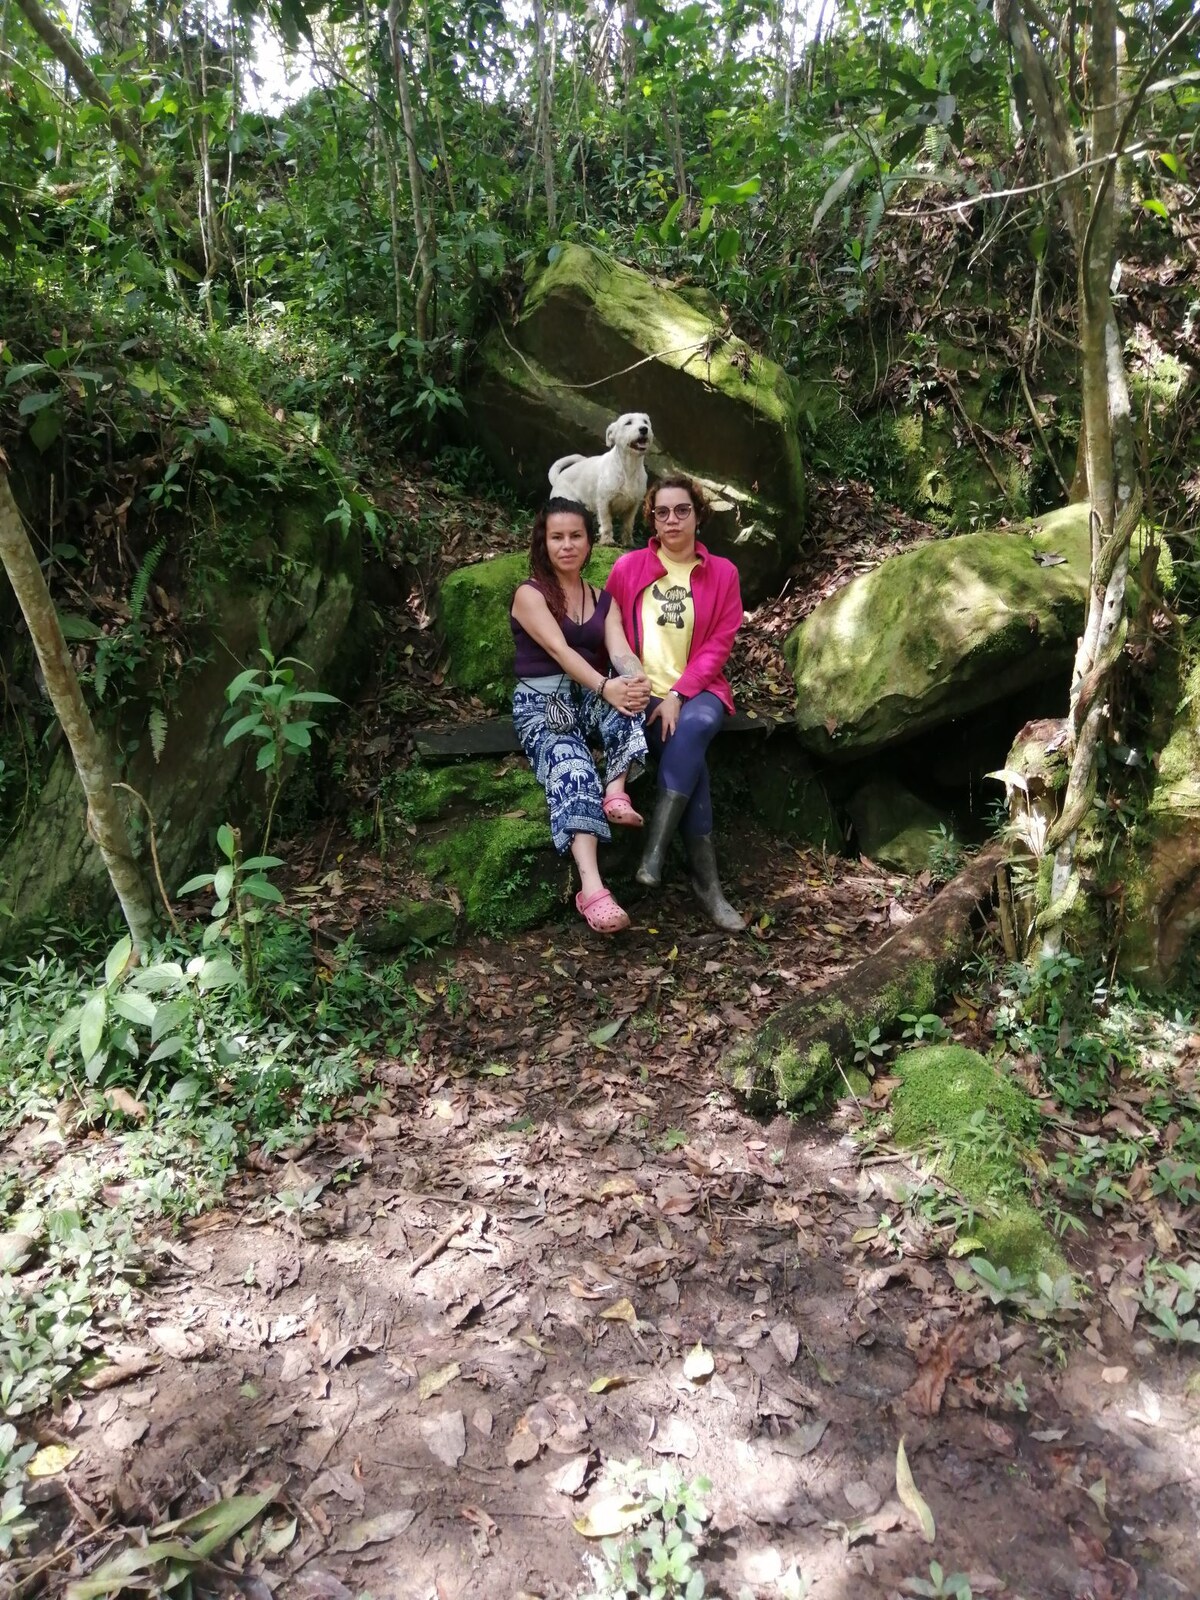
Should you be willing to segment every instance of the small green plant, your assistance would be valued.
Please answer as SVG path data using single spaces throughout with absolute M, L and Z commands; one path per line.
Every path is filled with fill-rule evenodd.
M 290 757 L 311 750 L 316 721 L 306 714 L 307 708 L 319 704 L 338 704 L 337 697 L 315 690 L 297 688 L 295 668 L 311 669 L 295 657 L 276 658 L 266 646 L 259 648 L 267 669 L 248 669 L 237 675 L 225 689 L 230 715 L 237 710 L 240 701 L 250 706 L 228 727 L 223 742 L 226 747 L 247 736 L 261 741 L 255 769 L 268 775 L 269 801 L 261 848 L 266 851 Z
M 206 948 L 234 934 L 241 954 L 244 982 L 252 995 L 258 986 L 259 954 L 258 929 L 263 917 L 262 902 L 281 904 L 284 899 L 279 889 L 264 876 L 266 872 L 283 864 L 281 858 L 265 855 L 242 858 L 239 831 L 223 823 L 217 830 L 217 845 L 225 859 L 213 872 L 196 875 L 177 891 L 183 896 L 211 886 L 215 896 L 211 921 L 204 934 L 202 942 Z
M 600 1558 L 588 1558 L 594 1586 L 580 1600 L 686 1600 L 703 1600 L 706 1590 L 704 1575 L 696 1565 L 704 1525 L 709 1515 L 706 1502 L 712 1484 L 706 1479 L 685 1480 L 676 1468 L 645 1469 L 638 1461 L 612 1464 L 608 1472 L 613 1485 L 637 1503 L 639 1522 L 624 1539 L 604 1539 Z
M 9 1556 L 15 1543 L 34 1530 L 35 1524 L 26 1517 L 23 1493 L 26 1465 L 36 1451 L 36 1443 L 19 1444 L 16 1429 L 11 1423 L 1 1423 L 0 1428 L 0 1555 Z
M 961 869 L 965 858 L 965 849 L 946 824 L 942 823 L 935 829 L 929 830 L 930 843 L 928 857 L 929 872 L 935 882 L 945 882 L 956 876 Z
M 1155 1337 L 1181 1345 L 1200 1345 L 1200 1318 L 1194 1315 L 1200 1296 L 1200 1261 L 1190 1261 L 1180 1264 L 1152 1261 L 1145 1270 L 1142 1304 L 1153 1319 L 1149 1330 Z
M 973 1600 L 972 1591 L 967 1576 L 961 1573 L 946 1574 L 938 1562 L 931 1561 L 928 1579 L 917 1577 L 906 1579 L 901 1588 L 905 1594 L 924 1597 L 948 1597 L 952 1600 Z
M 911 1013 L 902 1013 L 899 1019 L 904 1025 L 902 1036 L 904 1040 L 918 1043 L 927 1042 L 941 1042 L 950 1038 L 950 1031 L 936 1014 L 928 1013 L 918 1015 Z
M 883 1040 L 879 1026 L 872 1026 L 864 1035 L 853 1039 L 855 1064 L 863 1067 L 873 1077 L 877 1065 L 882 1062 L 892 1048 L 890 1044 Z

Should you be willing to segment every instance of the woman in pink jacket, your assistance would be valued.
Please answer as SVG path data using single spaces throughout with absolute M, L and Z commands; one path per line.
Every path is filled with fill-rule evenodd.
M 696 537 L 712 511 L 699 485 L 685 475 L 671 475 L 651 487 L 642 509 L 653 533 L 647 548 L 630 552 L 616 561 L 606 586 L 619 607 L 624 630 L 649 679 L 652 693 L 646 719 L 646 741 L 659 759 L 657 805 L 649 825 L 637 880 L 648 887 L 659 887 L 670 840 L 678 827 L 686 845 L 694 891 L 713 923 L 727 931 L 742 931 L 746 923 L 723 895 L 713 844 L 713 815 L 706 755 L 709 744 L 734 703 L 723 671 L 743 615 L 737 569 L 731 561 L 711 554 Z

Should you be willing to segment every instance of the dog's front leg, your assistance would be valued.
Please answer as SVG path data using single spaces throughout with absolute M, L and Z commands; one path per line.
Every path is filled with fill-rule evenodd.
M 598 543 L 603 546 L 610 546 L 614 544 L 614 537 L 611 505 L 605 504 L 598 508 L 597 515 L 599 534 Z
M 638 507 L 636 501 L 629 512 L 623 516 L 621 527 L 621 543 L 627 547 L 631 547 L 633 543 L 633 537 Z

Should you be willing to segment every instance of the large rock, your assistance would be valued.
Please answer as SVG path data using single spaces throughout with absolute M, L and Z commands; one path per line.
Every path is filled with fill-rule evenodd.
M 248 576 L 206 595 L 207 624 L 191 641 L 196 670 L 181 678 L 169 709 L 165 745 L 156 761 L 145 727 L 149 701 L 131 695 L 116 726 L 100 724 L 100 731 L 123 760 L 122 777 L 145 798 L 156 820 L 158 854 L 167 890 L 172 893 L 185 878 L 214 865 L 214 830 L 223 820 L 244 828 L 250 843 L 265 814 L 261 781 L 252 770 L 258 744 L 224 745 L 225 687 L 242 667 L 263 665 L 258 646 L 265 638 L 276 655 L 295 655 L 312 669 L 311 682 L 324 689 L 344 687 L 335 672 L 359 588 L 361 552 L 357 536 L 344 537 L 325 521 L 332 501 L 314 497 L 304 501 L 265 502 L 254 515 L 265 563 L 257 582 Z M 0 901 L 11 915 L 0 918 L 0 945 L 15 945 L 45 921 L 83 921 L 114 903 L 100 854 L 88 833 L 83 795 L 66 745 L 60 742 L 19 831 L 0 850 Z M 136 806 L 130 812 L 130 827 L 149 875 L 150 865 L 143 814 Z
M 1167 742 L 1161 752 L 1153 792 L 1126 855 L 1122 872 L 1125 894 L 1119 961 L 1122 972 L 1137 986 L 1163 990 L 1172 983 L 1200 925 L 1200 664 L 1194 664 L 1183 679 Z
M 481 371 L 466 397 L 474 437 L 500 472 L 533 500 L 547 495 L 546 468 L 560 454 L 603 452 L 605 429 L 615 414 L 646 410 L 653 422 L 658 447 L 647 463 L 652 475 L 677 466 L 702 479 L 717 501 L 718 514 L 704 536 L 713 549 L 737 562 L 748 604 L 770 594 L 797 554 L 805 507 L 804 472 L 797 435 L 799 391 L 782 369 L 730 334 L 716 307 L 659 286 L 645 275 L 583 246 L 567 245 L 531 284 L 520 319 L 510 328 L 494 330 L 481 347 Z
M 971 534 L 933 542 L 888 559 L 823 602 L 789 635 L 784 648 L 796 682 L 798 728 L 802 742 L 815 753 L 835 759 L 863 756 L 900 743 L 920 732 L 1060 676 L 1065 694 L 1083 614 L 1090 555 L 1087 505 L 1075 505 L 1046 515 L 1020 530 Z
M 514 646 L 509 615 L 515 590 L 529 575 L 528 556 L 523 552 L 496 557 L 454 570 L 443 582 L 438 593 L 438 614 L 446 644 L 449 682 L 475 695 L 491 708 L 509 705 L 515 684 Z M 586 579 L 601 589 L 621 551 L 596 547 L 585 571 Z

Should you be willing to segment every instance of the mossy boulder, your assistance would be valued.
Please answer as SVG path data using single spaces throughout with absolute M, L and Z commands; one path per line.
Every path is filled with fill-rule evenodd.
M 411 849 L 415 864 L 435 882 L 451 886 L 461 901 L 465 923 L 471 931 L 501 936 L 548 919 L 561 904 L 568 871 L 552 847 L 544 791 L 520 757 L 501 764 L 478 759 L 435 768 L 407 768 L 388 789 L 388 802 L 400 820 L 418 828 Z
M 118 758 L 121 777 L 144 796 L 156 822 L 157 853 L 167 890 L 214 863 L 216 826 L 227 820 L 254 840 L 266 811 L 261 778 L 253 769 L 258 743 L 244 741 L 225 747 L 226 685 L 245 666 L 263 666 L 259 645 L 265 639 L 276 656 L 294 655 L 312 670 L 301 674 L 307 687 L 344 688 L 342 665 L 356 644 L 350 622 L 361 584 L 362 555 L 357 535 L 346 537 L 325 522 L 330 500 L 287 500 L 263 505 L 254 525 L 272 556 L 255 580 L 246 575 L 222 587 L 212 583 L 203 608 L 208 619 L 192 638 L 193 670 L 180 678 L 166 707 L 166 739 L 156 757 L 146 726 L 151 699 L 131 692 L 112 723 L 99 718 L 99 730 Z M 112 891 L 99 854 L 88 833 L 82 792 L 67 748 L 59 744 L 22 825 L 0 853 L 0 900 L 11 914 L 0 919 L 0 945 L 18 946 L 29 927 L 93 917 L 112 902 Z M 135 806 L 128 811 L 131 834 L 148 873 L 151 865 L 144 814 Z
M 730 831 L 730 819 L 752 815 L 771 835 L 788 841 L 836 851 L 842 845 L 842 835 L 827 794 L 810 758 L 801 749 L 786 727 L 770 735 L 744 735 L 716 739 L 709 751 L 718 829 Z
M 805 513 L 805 479 L 798 437 L 799 390 L 783 370 L 731 334 L 719 311 L 703 298 L 687 297 L 590 248 L 567 244 L 531 281 L 519 320 L 484 339 L 478 373 L 465 395 L 473 437 L 504 476 L 533 500 L 547 495 L 546 469 L 560 454 L 603 452 L 607 424 L 620 412 L 648 411 L 658 443 L 647 464 L 652 476 L 675 466 L 703 480 L 717 502 L 718 514 L 706 531 L 706 543 L 739 566 L 744 596 L 751 605 L 771 593 L 797 554 Z
M 523 552 L 493 558 L 455 570 L 445 578 L 438 593 L 438 615 L 446 645 L 449 679 L 455 686 L 479 697 L 487 706 L 500 707 L 509 704 L 515 683 L 513 639 L 509 617 L 513 596 L 519 584 L 529 577 L 528 557 Z M 598 588 L 602 588 L 620 550 L 596 547 L 584 575 Z
M 1164 989 L 1177 977 L 1182 960 L 1200 926 L 1200 664 L 1197 660 L 1174 681 L 1180 685 L 1168 739 L 1160 755 L 1153 791 L 1124 863 L 1125 904 L 1119 955 L 1120 971 L 1140 987 Z
M 860 851 L 875 863 L 908 874 L 915 874 L 929 868 L 933 842 L 950 826 L 947 815 L 926 803 L 896 780 L 882 777 L 870 781 L 857 790 L 847 804 L 847 811 L 854 825 Z
M 1020 530 L 977 533 L 933 542 L 889 558 L 818 605 L 787 639 L 784 649 L 796 683 L 798 728 L 803 745 L 825 758 L 843 759 L 877 752 L 1052 678 L 1061 677 L 1065 694 L 1083 613 L 1090 556 L 1087 506 L 1063 507 Z M 1058 558 L 1046 566 L 1036 558 Z
M 976 1052 L 958 1045 L 943 1044 L 916 1048 L 899 1054 L 893 1069 L 901 1081 L 892 1096 L 890 1112 L 893 1139 L 902 1148 L 936 1150 L 940 1172 L 977 1211 L 971 1235 L 979 1244 L 978 1253 L 1016 1273 L 1062 1267 L 1052 1238 L 1029 1198 L 1026 1166 L 1033 1153 L 1040 1118 L 1034 1101 L 993 1063 Z

